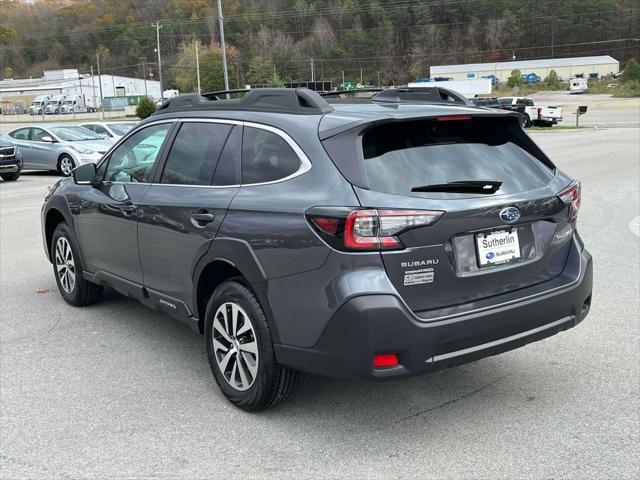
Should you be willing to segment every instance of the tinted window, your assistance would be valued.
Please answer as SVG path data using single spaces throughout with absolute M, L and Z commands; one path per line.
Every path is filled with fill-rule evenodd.
M 215 171 L 212 185 L 220 186 L 229 185 L 237 185 L 241 183 L 241 161 L 242 139 L 242 127 L 236 125 L 229 135 Z
M 300 166 L 300 160 L 283 138 L 269 131 L 257 128 L 245 127 L 243 138 L 242 167 L 242 184 L 262 183 L 284 178 L 296 172 Z
M 365 134 L 362 141 L 364 161 L 364 174 L 369 188 L 376 191 L 395 194 L 443 198 L 453 194 L 447 193 L 428 193 L 412 192 L 413 187 L 469 180 L 494 180 L 503 182 L 498 194 L 505 194 L 524 191 L 546 185 L 554 173 L 539 160 L 520 146 L 510 132 L 510 127 L 516 124 L 511 120 L 475 119 L 466 121 L 416 121 L 386 124 L 371 128 Z
M 31 131 L 31 140 L 34 141 L 42 141 L 42 137 L 51 136 L 45 130 L 38 128 L 32 128 Z
M 162 176 L 161 183 L 165 183 L 189 185 L 209 185 L 217 166 L 219 158 L 232 126 L 224 124 L 206 123 L 184 123 L 180 129 L 170 150 Z
M 108 181 L 127 182 L 151 182 L 151 174 L 153 170 L 153 166 L 172 124 L 167 123 L 151 126 L 143 129 L 134 134 L 114 150 L 110 157 L 104 179 Z
M 100 135 L 107 134 L 105 135 L 111 136 L 109 133 L 103 126 L 99 125 L 95 125 L 90 129 L 93 131 L 97 134 Z
M 500 98 L 499 100 L 498 98 L 498 103 L 501 105 L 511 105 L 512 103 L 512 98 Z
M 28 140 L 29 132 L 30 128 L 22 128 L 8 134 L 12 137 L 16 139 L 23 140 Z

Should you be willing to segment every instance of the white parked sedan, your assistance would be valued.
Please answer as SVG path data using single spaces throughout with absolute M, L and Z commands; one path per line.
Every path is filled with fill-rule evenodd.
M 90 163 L 97 163 L 103 155 L 115 142 L 110 139 L 105 139 L 85 128 L 73 125 L 50 125 L 34 125 L 20 127 L 9 132 L 8 135 L 13 143 L 17 144 L 23 156 L 23 169 L 28 170 L 57 170 L 62 176 L 69 176 L 74 168 L 80 165 Z
M 117 141 L 135 126 L 137 122 L 87 122 L 80 125 L 94 132 L 104 138 L 110 138 Z

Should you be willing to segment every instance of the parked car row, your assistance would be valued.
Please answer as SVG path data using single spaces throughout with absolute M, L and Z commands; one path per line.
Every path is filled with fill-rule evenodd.
M 91 122 L 81 125 L 54 124 L 21 126 L 0 137 L 0 176 L 6 180 L 17 180 L 22 169 L 35 170 L 49 170 L 56 171 L 64 176 L 69 176 L 74 168 L 80 165 L 98 162 L 114 143 L 135 126 L 135 122 Z

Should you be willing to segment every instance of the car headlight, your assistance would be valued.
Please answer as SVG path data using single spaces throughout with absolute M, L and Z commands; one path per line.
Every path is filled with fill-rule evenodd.
M 79 153 L 84 154 L 91 154 L 95 153 L 94 150 L 78 145 L 70 145 L 72 149 L 73 149 Z

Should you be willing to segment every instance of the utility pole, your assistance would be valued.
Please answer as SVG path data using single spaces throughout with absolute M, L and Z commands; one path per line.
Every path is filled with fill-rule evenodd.
M 195 51 L 196 61 L 197 81 L 197 91 L 200 95 L 201 92 L 200 73 L 199 57 L 198 48 L 199 42 L 197 39 L 195 42 Z
M 143 75 L 144 85 L 145 97 L 148 97 L 147 87 L 146 78 L 146 67 L 145 60 L 144 58 L 142 59 Z
M 381 86 L 380 79 L 380 71 L 377 71 L 377 86 L 379 87 Z
M 360 83 L 362 86 L 363 80 L 363 70 L 361 66 L 360 71 Z
M 217 0 L 218 16 L 220 34 L 220 38 L 221 44 L 223 66 L 224 80 L 224 86 L 225 90 L 229 90 L 229 85 L 227 65 L 226 52 L 225 42 L 224 37 L 224 33 L 223 16 L 222 11 L 221 0 Z M 229 96 L 227 93 L 227 99 Z
M 97 112 L 96 88 L 95 85 L 95 79 L 93 69 L 93 65 L 91 65 L 91 74 L 92 82 L 91 80 L 92 86 L 93 100 L 93 104 Z
M 341 71 L 342 75 L 342 87 L 344 90 L 345 86 L 345 77 L 344 70 Z
M 313 82 L 315 81 L 314 68 L 314 63 L 313 58 L 310 59 L 311 71 L 311 82 Z
M 157 45 L 156 49 L 158 62 L 158 69 L 160 89 L 161 98 L 161 102 L 164 102 L 163 89 L 162 79 L 161 60 L 160 46 L 159 33 L 160 29 L 162 26 L 158 20 L 155 24 L 150 25 L 156 28 Z
M 101 78 L 99 53 L 96 53 L 97 65 L 97 71 L 99 83 L 100 100 L 101 114 L 101 118 L 104 119 L 104 108 L 103 95 Z

